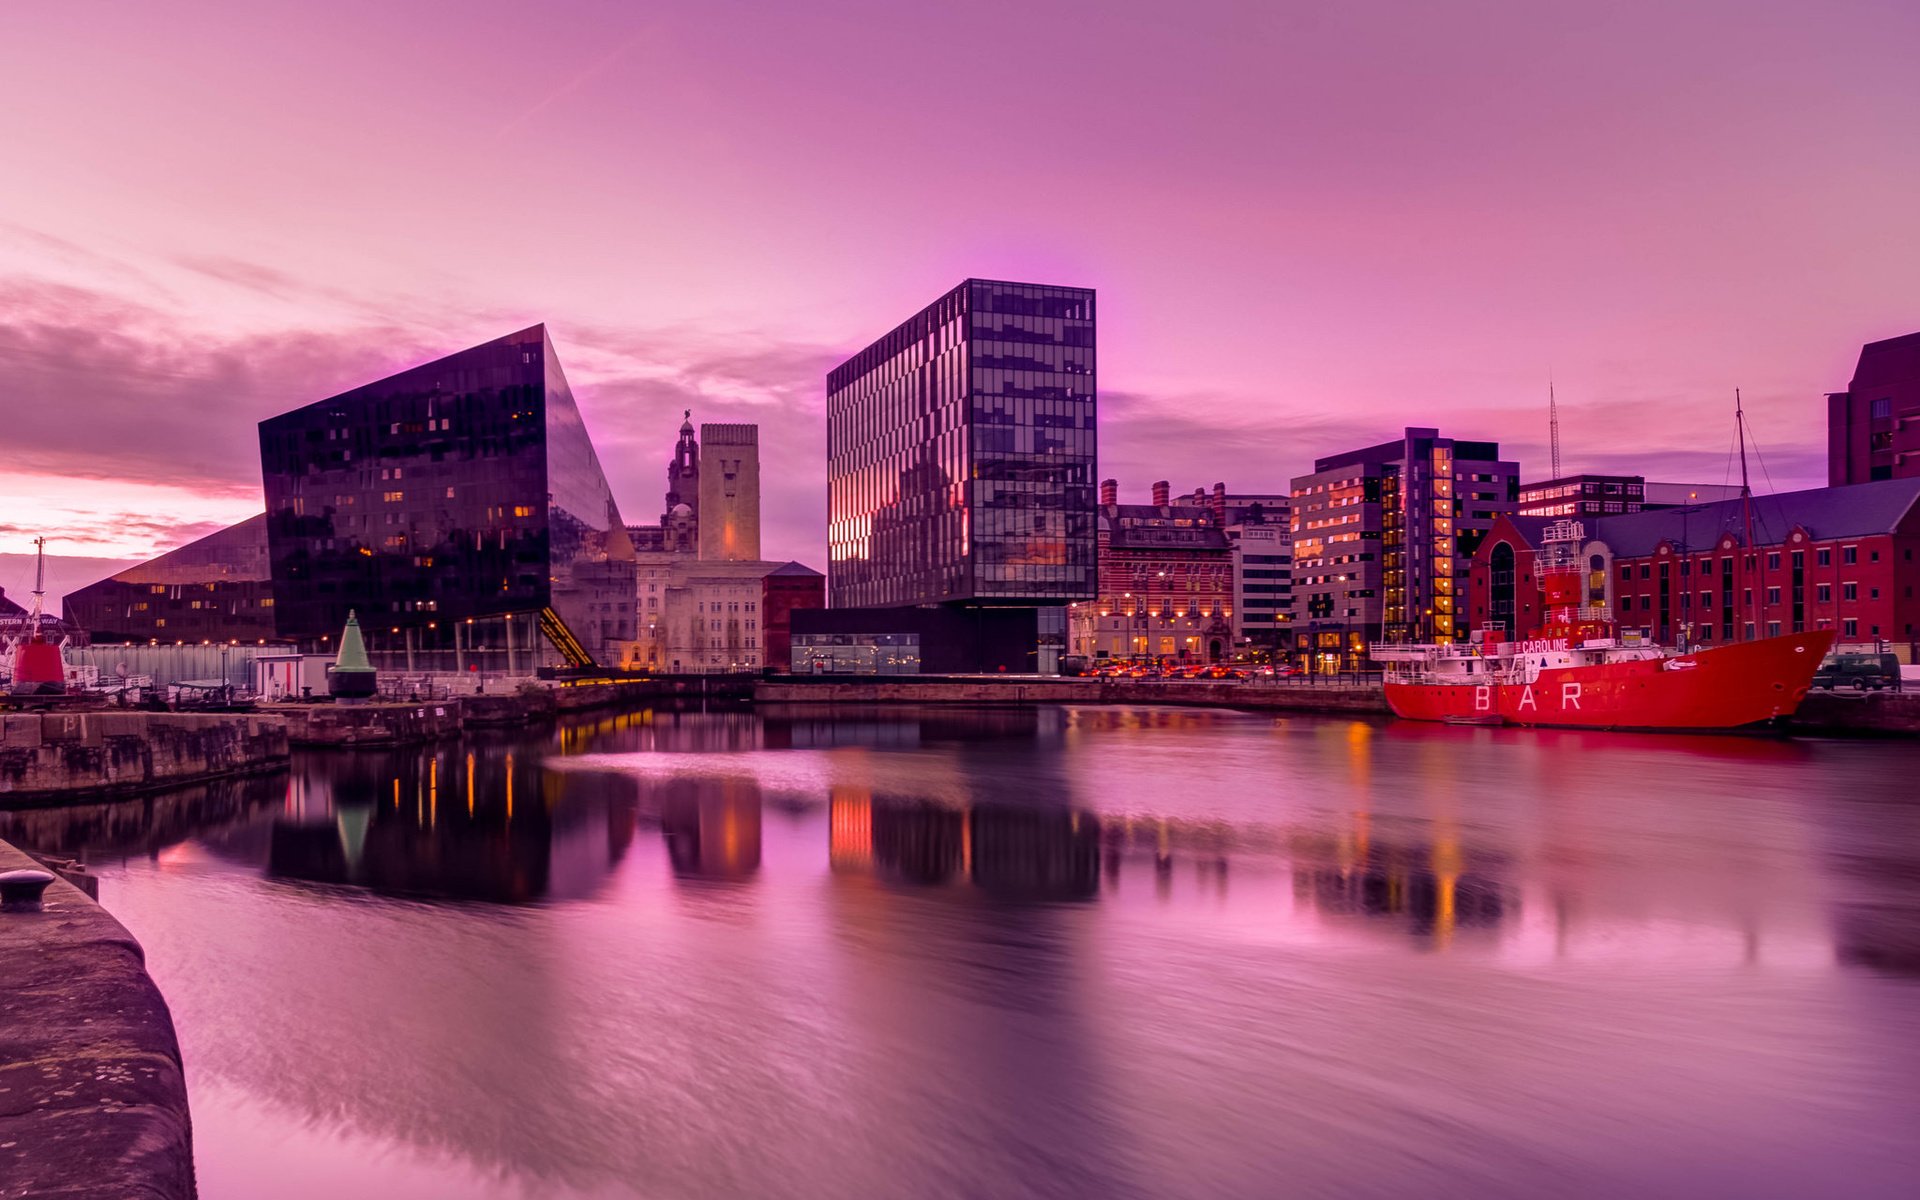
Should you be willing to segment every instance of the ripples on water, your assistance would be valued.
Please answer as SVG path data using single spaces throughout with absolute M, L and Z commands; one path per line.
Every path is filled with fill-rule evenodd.
M 92 861 L 107 905 L 139 935 L 174 1010 L 189 1068 L 203 1195 L 224 1196 L 1888 1196 L 1913 1194 L 1920 1093 L 1920 746 L 1484 730 L 1189 711 L 1063 709 L 635 715 L 570 726 L 548 739 L 298 758 L 289 774 L 114 805 L 0 815 L 0 836 Z

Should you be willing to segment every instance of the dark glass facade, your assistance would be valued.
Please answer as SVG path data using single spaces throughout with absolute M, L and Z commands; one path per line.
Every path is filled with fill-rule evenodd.
M 1036 673 L 1037 656 L 1063 636 L 1059 606 L 972 606 L 950 605 L 879 608 L 798 609 L 792 613 L 792 671 L 796 674 L 915 674 Z
M 275 610 L 270 581 L 265 514 L 248 519 L 64 596 L 63 605 L 67 620 L 100 641 L 221 642 L 255 642 L 276 637 Z
M 533 327 L 262 422 L 260 434 L 274 605 L 279 634 L 309 642 L 337 636 L 350 610 L 357 610 L 374 651 L 405 650 L 422 664 L 457 669 L 471 656 L 517 644 L 524 653 L 537 630 L 572 665 L 618 661 L 618 644 L 634 639 L 636 581 L 633 549 L 544 326 Z
M 1096 400 L 1095 295 L 1086 289 L 968 280 L 828 375 L 829 599 L 837 607 L 949 603 L 1061 604 L 1094 597 L 1096 568 L 1094 467 Z

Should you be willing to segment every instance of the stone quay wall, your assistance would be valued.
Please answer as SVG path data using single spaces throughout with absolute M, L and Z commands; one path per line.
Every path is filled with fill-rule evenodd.
M 386 747 L 417 744 L 459 737 L 462 726 L 464 700 L 439 700 L 431 701 L 353 705 L 330 703 L 277 705 L 267 710 L 286 724 L 290 744 L 310 748 Z
M 1241 681 L 1183 681 L 1177 682 L 1076 678 L 1042 679 L 929 679 L 908 677 L 816 678 L 764 681 L 754 689 L 756 703 L 887 704 L 1016 704 L 1069 703 L 1196 706 L 1265 711 L 1381 716 L 1390 713 L 1379 685 L 1323 684 L 1260 684 Z
M 7 713 L 0 716 L 0 804 L 58 798 L 75 793 L 134 793 L 271 768 L 289 758 L 287 723 L 271 716 L 252 714 L 183 714 L 140 712 L 88 711 L 65 713 Z
M 1808 695 L 1788 726 L 1794 731 L 1812 734 L 1831 734 L 1905 736 L 1920 736 L 1920 691 L 1874 692 L 1863 694 L 1816 691 Z
M 0 957 L 6 981 L 0 988 L 0 1196 L 55 1196 L 77 1200 L 192 1200 L 196 1195 L 190 1115 L 179 1046 L 168 1006 L 145 969 L 143 949 L 122 925 L 80 890 L 58 878 L 45 891 L 41 912 L 0 911 Z M 38 864 L 8 843 L 0 842 L 0 871 L 34 868 Z

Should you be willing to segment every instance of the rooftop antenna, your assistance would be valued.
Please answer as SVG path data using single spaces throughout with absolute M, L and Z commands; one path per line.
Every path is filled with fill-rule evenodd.
M 1551 478 L 1557 480 L 1561 478 L 1561 462 L 1559 422 L 1553 380 L 1550 372 L 1549 386 L 1550 398 L 1550 440 Z

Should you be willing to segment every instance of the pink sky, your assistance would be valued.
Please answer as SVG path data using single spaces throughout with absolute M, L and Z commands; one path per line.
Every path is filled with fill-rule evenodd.
M 1861 342 L 1920 329 L 1914 196 L 1920 195 L 1920 8 L 1908 3 L 1290 4 L 809 3 L 281 4 L 212 0 L 197 5 L 31 5 L 12 12 L 0 55 L 0 554 L 44 529 L 60 553 L 140 556 L 258 510 L 257 419 L 539 320 L 547 321 L 629 520 L 654 519 L 678 414 L 763 425 L 769 557 L 823 558 L 823 372 L 966 275 L 1091 285 L 1101 292 L 1102 471 L 1139 499 L 1151 480 L 1277 490 L 1315 458 L 1422 424 L 1492 439 L 1543 475 L 1547 374 L 1559 385 L 1567 466 L 1720 482 L 1726 475 L 1732 389 L 1742 387 L 1774 486 L 1824 483 L 1823 391 L 1844 386 Z

